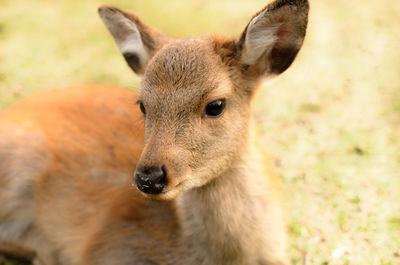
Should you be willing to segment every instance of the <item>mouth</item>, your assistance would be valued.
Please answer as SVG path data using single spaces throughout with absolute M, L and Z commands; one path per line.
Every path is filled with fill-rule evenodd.
M 140 188 L 137 187 L 137 185 L 133 184 L 140 192 L 144 197 L 149 199 L 156 200 L 172 200 L 177 197 L 178 194 L 183 190 L 184 186 L 185 186 L 183 182 L 181 182 L 176 185 L 172 187 L 168 187 L 164 189 L 161 193 L 153 194 L 143 192 Z
M 135 185 L 134 185 L 140 192 L 144 197 L 149 199 L 156 200 L 160 200 L 164 201 L 171 200 L 175 199 L 180 193 L 198 187 L 204 186 L 211 179 L 205 178 L 195 178 L 191 175 L 188 175 L 182 180 L 173 186 L 171 185 L 172 183 L 166 187 L 163 191 L 157 194 L 152 194 L 146 193 L 142 191 Z

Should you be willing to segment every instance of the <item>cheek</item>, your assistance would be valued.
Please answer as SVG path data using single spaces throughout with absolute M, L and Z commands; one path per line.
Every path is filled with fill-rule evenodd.
M 192 154 L 193 164 L 200 166 L 205 163 L 209 163 L 211 161 L 217 161 L 226 160 L 236 156 L 236 154 L 242 144 L 243 146 L 242 139 L 244 139 L 241 117 L 234 119 L 228 119 L 224 117 L 220 117 L 210 122 L 203 124 L 191 138 L 190 150 Z
M 241 107 L 231 104 L 225 111 L 223 115 L 219 117 L 213 118 L 192 119 L 185 124 L 181 124 L 180 128 L 176 128 L 175 141 L 176 147 L 182 150 L 179 160 L 184 163 L 183 167 L 187 166 L 193 170 L 203 168 L 208 164 L 214 164 L 213 161 L 221 164 L 225 164 L 236 157 L 244 145 L 243 139 L 246 139 L 247 125 L 248 113 L 244 113 L 240 111 Z
M 248 113 L 242 112 L 240 107 L 231 103 L 228 107 L 225 112 L 222 116 L 215 119 L 209 119 L 204 122 L 205 128 L 208 136 L 211 141 L 218 142 L 226 144 L 227 143 L 232 144 L 245 132 L 247 127 Z

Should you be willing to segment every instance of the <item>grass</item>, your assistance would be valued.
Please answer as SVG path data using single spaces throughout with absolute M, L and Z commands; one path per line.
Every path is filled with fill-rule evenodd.
M 285 182 L 290 240 L 288 251 L 292 264 L 340 265 L 351 264 L 389 265 L 400 264 L 400 39 L 400 10 L 397 0 L 367 1 L 328 0 L 324 1 L 311 0 L 311 14 L 308 33 L 304 47 L 292 67 L 285 73 L 260 90 L 255 112 L 265 147 L 275 159 L 278 170 Z M 47 88 L 83 82 L 107 83 L 135 89 L 140 81 L 126 66 L 96 13 L 98 1 L 0 0 L 0 109 L 21 98 Z M 166 3 L 160 0 L 138 1 L 116 0 L 111 4 L 133 11 L 147 22 L 174 36 L 203 35 L 210 32 L 235 36 L 239 34 L 253 13 L 267 4 L 260 0 L 247 1 L 173 0 Z

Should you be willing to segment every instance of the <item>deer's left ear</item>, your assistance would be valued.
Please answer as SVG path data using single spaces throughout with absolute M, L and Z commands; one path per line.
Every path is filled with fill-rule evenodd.
M 277 0 L 266 7 L 253 17 L 236 43 L 236 55 L 238 60 L 243 64 L 256 67 L 256 71 L 259 75 L 264 76 L 279 74 L 286 70 L 292 63 L 302 45 L 305 36 L 308 17 L 309 6 L 307 0 Z

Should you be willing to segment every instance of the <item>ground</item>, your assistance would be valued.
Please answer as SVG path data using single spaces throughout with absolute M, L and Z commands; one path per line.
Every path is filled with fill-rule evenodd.
M 275 160 L 277 168 L 284 180 L 288 227 L 290 237 L 288 251 L 292 264 L 314 264 L 323 265 L 350 264 L 391 265 L 400 264 L 400 11 L 400 4 L 395 0 L 368 1 L 354 0 L 311 0 L 311 12 L 305 45 L 291 68 L 281 76 L 267 83 L 260 89 L 255 112 L 264 146 Z M 21 98 L 42 90 L 76 83 L 89 82 L 112 84 L 137 89 L 139 79 L 128 68 L 116 48 L 111 38 L 97 16 L 96 9 L 99 3 L 106 2 L 133 11 L 145 21 L 174 36 L 198 36 L 212 32 L 218 35 L 237 36 L 254 13 L 268 2 L 259 0 L 248 1 L 174 0 L 123 1 L 15 0 L 0 0 L 0 109 L 4 108 Z M 0 260 L 0 264 L 13 264 Z

